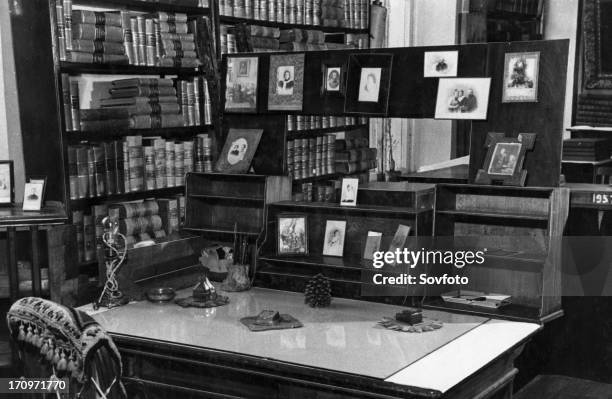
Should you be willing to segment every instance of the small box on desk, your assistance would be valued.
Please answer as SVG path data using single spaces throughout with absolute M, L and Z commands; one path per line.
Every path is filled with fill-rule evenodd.
M 414 211 L 420 211 L 433 210 L 434 206 L 435 192 L 435 185 L 423 183 L 397 182 L 370 182 L 359 187 L 358 194 L 357 203 L 361 205 L 396 206 L 400 206 L 404 208 L 408 208 Z
M 128 249 L 125 261 L 121 266 L 117 275 L 117 280 L 121 291 L 132 299 L 141 300 L 148 289 L 158 287 L 170 287 L 176 289 L 185 288 L 194 285 L 197 281 L 197 277 L 204 270 L 198 261 L 202 250 L 208 244 L 204 238 L 182 233 L 174 233 L 161 242 L 145 247 Z

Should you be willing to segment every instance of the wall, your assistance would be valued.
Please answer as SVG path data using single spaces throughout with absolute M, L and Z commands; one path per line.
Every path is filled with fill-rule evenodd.
M 15 76 L 15 67 L 12 48 L 12 37 L 9 10 L 10 6 L 8 1 L 0 1 L 0 92 L 4 94 L 0 96 L 0 159 L 10 159 L 14 160 L 15 178 L 16 201 L 21 202 L 23 198 L 23 191 L 25 178 L 20 125 L 16 83 Z
M 564 117 L 564 128 L 571 127 L 571 120 L 573 103 L 574 73 L 576 62 L 576 56 L 577 27 L 579 7 L 579 0 L 547 0 L 544 12 L 544 27 L 545 39 L 549 40 L 556 39 L 570 39 L 568 63 L 566 93 Z M 566 132 L 564 132 L 566 136 L 570 135 Z

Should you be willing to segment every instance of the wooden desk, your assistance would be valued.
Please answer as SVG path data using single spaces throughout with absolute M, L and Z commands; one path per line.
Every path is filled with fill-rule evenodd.
M 230 293 L 230 305 L 212 309 L 184 309 L 173 304 L 157 305 L 145 301 L 91 315 L 112 335 L 122 354 L 127 385 L 147 390 L 150 398 L 176 397 L 188 394 L 198 398 L 325 398 L 329 399 L 352 398 L 510 398 L 515 371 L 513 361 L 529 338 L 541 328 L 538 324 L 504 321 L 436 311 L 425 311 L 425 315 L 445 322 L 443 329 L 421 334 L 413 334 L 387 330 L 375 324 L 384 316 L 392 316 L 401 308 L 389 305 L 335 298 L 330 309 L 312 309 L 304 305 L 302 294 L 256 288 L 244 293 Z M 258 314 L 263 309 L 274 309 L 294 316 L 304 323 L 304 328 L 252 333 L 238 321 L 241 317 Z M 182 291 L 179 296 L 190 294 Z
M 17 228 L 27 228 L 30 232 L 32 247 L 32 296 L 41 296 L 42 290 L 41 284 L 40 257 L 38 245 L 39 241 L 39 229 L 44 226 L 57 225 L 63 224 L 67 222 L 67 217 L 63 208 L 55 207 L 45 207 L 39 211 L 23 211 L 20 203 L 13 207 L 7 208 L 0 208 L 0 228 L 6 228 L 7 232 L 7 240 L 8 270 L 10 294 L 10 298 L 12 302 L 19 298 L 19 284 L 17 264 L 17 251 L 16 236 Z

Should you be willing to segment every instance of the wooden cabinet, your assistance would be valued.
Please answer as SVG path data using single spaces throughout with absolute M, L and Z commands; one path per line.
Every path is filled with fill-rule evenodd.
M 460 286 L 439 286 L 436 292 L 428 292 L 431 297 L 424 306 L 484 315 L 518 321 L 545 322 L 561 315 L 561 283 L 562 237 L 569 206 L 569 188 L 526 188 L 470 185 L 438 185 L 435 215 L 435 236 L 454 236 L 452 241 L 456 246 L 467 245 L 471 249 L 484 252 L 484 263 L 472 264 L 459 269 L 453 266 L 436 268 L 440 276 L 444 273 L 459 274 L 468 278 L 470 283 Z M 437 296 L 444 290 L 458 292 L 468 290 L 511 295 L 512 304 L 494 309 L 445 302 Z

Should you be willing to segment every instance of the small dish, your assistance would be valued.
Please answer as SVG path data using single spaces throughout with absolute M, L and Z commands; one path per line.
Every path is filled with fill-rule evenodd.
M 165 287 L 158 288 L 154 288 L 150 289 L 145 293 L 147 298 L 150 302 L 159 303 L 164 303 L 172 301 L 175 298 L 176 294 L 175 290 L 173 288 Z

